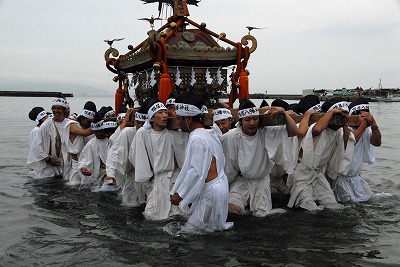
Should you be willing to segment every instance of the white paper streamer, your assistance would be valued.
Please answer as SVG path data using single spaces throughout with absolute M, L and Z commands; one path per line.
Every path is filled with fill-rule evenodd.
M 220 86 L 223 82 L 224 80 L 224 78 L 223 80 L 221 70 L 219 67 L 216 74 L 217 76 L 217 81 Z
M 207 69 L 205 75 L 207 83 L 207 84 L 211 85 L 213 81 L 212 76 L 211 78 L 211 74 L 208 68 Z
M 157 81 L 155 79 L 155 72 L 153 69 L 150 75 L 150 84 L 152 88 L 156 83 Z
M 194 69 L 192 66 L 191 80 L 191 81 L 190 85 L 193 86 L 196 82 Z
M 176 76 L 175 84 L 178 86 L 181 84 L 182 80 L 180 77 L 180 72 L 178 67 L 176 68 L 176 72 L 175 76 Z

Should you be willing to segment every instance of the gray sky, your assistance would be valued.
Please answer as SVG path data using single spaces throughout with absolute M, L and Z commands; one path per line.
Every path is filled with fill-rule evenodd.
M 246 26 L 266 27 L 264 30 L 253 30 L 252 35 L 258 40 L 258 48 L 251 56 L 248 64 L 251 93 L 261 92 L 289 94 L 301 94 L 302 89 L 318 89 L 353 88 L 360 86 L 365 89 L 378 87 L 380 78 L 384 88 L 400 88 L 400 0 L 217 0 L 201 0 L 199 7 L 189 6 L 190 18 L 198 23 L 206 22 L 209 29 L 217 33 L 226 32 L 227 38 L 238 42 L 247 32 Z M 91 87 L 108 91 L 113 95 L 117 85 L 111 80 L 114 75 L 105 68 L 104 53 L 109 46 L 102 40 L 124 37 L 123 41 L 115 42 L 113 46 L 123 54 L 128 52 L 127 46 L 131 44 L 135 46 L 145 39 L 150 28 L 148 22 L 137 20 L 143 17 L 158 16 L 157 4 L 144 5 L 138 0 L 0 0 L 0 59 L 0 90 L 26 89 L 26 86 L 39 90 L 57 84 L 72 84 L 82 88 Z M 156 29 L 166 22 L 156 21 Z

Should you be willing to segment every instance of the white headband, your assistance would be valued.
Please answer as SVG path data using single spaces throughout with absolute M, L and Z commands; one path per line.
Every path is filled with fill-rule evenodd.
M 82 116 L 90 120 L 93 120 L 94 118 L 95 112 L 91 111 L 92 110 L 83 109 L 83 110 L 79 116 Z
M 40 112 L 37 116 L 35 120 L 37 126 L 39 124 L 40 120 L 46 116 L 47 115 L 46 110 L 45 112 L 44 110 Z
M 159 102 L 158 102 L 154 104 L 149 108 L 147 115 L 149 120 L 150 119 L 154 116 L 155 112 L 156 113 L 160 110 L 166 110 L 166 108 L 163 103 Z
M 362 110 L 369 110 L 369 104 L 359 104 L 361 105 L 357 105 L 351 108 L 349 113 L 351 114 L 349 115 L 352 115 L 356 113 L 357 111 Z
M 342 102 L 338 102 L 332 105 L 328 110 L 328 111 L 334 109 L 342 109 L 348 111 L 349 111 L 348 106 L 349 106 L 349 102 L 345 101 L 340 101 Z
M 61 98 L 57 97 L 53 99 L 52 106 L 61 106 L 67 108 L 69 107 L 69 105 L 67 101 L 66 100 L 66 99 Z
M 119 113 L 117 117 L 118 122 L 120 120 L 124 120 L 124 119 L 126 115 L 126 113 Z
M 181 103 L 175 103 L 176 113 L 176 115 L 183 117 L 188 116 L 195 116 L 204 113 L 204 111 L 203 107 L 200 109 L 194 105 Z
M 100 121 L 95 123 L 91 123 L 91 127 L 93 131 L 96 131 L 104 129 L 103 124 L 104 121 L 102 120 Z
M 174 98 L 169 98 L 168 100 L 167 98 L 166 105 L 171 105 L 175 104 L 175 100 L 177 99 Z
M 107 118 L 115 116 L 115 111 L 113 110 L 109 110 L 111 111 L 106 112 L 104 116 L 104 118 Z
M 150 121 L 151 119 L 154 115 L 156 113 L 160 110 L 167 110 L 163 103 L 159 102 L 158 102 L 154 104 L 149 108 L 147 115 L 147 118 L 143 126 L 146 129 L 151 129 L 152 126 L 151 125 Z
M 225 119 L 230 118 L 232 118 L 232 115 L 230 110 L 226 108 L 220 108 L 213 110 L 213 120 L 214 122 Z
M 147 118 L 147 114 L 139 113 L 140 112 L 135 112 L 135 120 L 138 121 L 145 122 Z
M 78 114 L 76 113 L 71 113 L 68 118 L 70 119 L 74 119 L 75 120 L 78 116 Z
M 259 115 L 259 111 L 258 108 L 254 107 L 250 107 L 252 108 L 243 109 L 238 111 L 238 115 L 240 119 L 241 118 L 251 116 L 257 116 Z
M 321 111 L 321 106 L 323 105 L 319 104 L 317 104 L 308 109 L 309 110 Z
M 103 123 L 103 129 L 116 128 L 118 126 L 116 122 L 112 121 L 106 121 L 104 122 Z

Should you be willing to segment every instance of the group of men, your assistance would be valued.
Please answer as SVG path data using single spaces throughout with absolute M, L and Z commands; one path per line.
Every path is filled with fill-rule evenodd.
M 87 185 L 95 187 L 94 191 L 121 191 L 123 205 L 135 207 L 145 205 L 143 215 L 149 220 L 164 220 L 176 215 L 187 218 L 185 229 L 191 231 L 217 231 L 231 228 L 233 223 L 227 222 L 228 214 L 249 214 L 260 217 L 266 216 L 272 212 L 271 188 L 278 183 L 287 191 L 280 191 L 291 195 L 287 206 L 316 210 L 343 202 L 353 201 L 360 202 L 369 200 L 372 194 L 367 183 L 360 175 L 363 163 L 372 163 L 374 159 L 372 146 L 380 146 L 381 134 L 373 117 L 369 112 L 368 100 L 362 99 L 349 103 L 339 98 L 332 98 L 321 105 L 317 96 L 306 96 L 297 105 L 290 105 L 281 100 L 276 100 L 267 107 L 266 116 L 272 118 L 280 114 L 286 119 L 284 125 L 260 126 L 260 111 L 249 99 L 242 99 L 238 111 L 238 120 L 235 125 L 231 110 L 221 103 L 213 109 L 213 126 L 205 126 L 203 120 L 204 113 L 208 113 L 204 99 L 191 92 L 178 94 L 174 92 L 164 105 L 156 98 L 147 99 L 138 110 L 123 107 L 118 111 L 118 119 L 111 107 L 102 107 L 98 112 L 93 102 L 87 102 L 82 112 L 73 119 L 68 119 L 69 104 L 61 94 L 52 101 L 52 118 L 47 118 L 47 113 L 40 107 L 34 108 L 28 116 L 38 123 L 30 137 L 30 152 L 26 163 L 36 178 L 62 176 L 71 185 Z M 350 114 L 359 115 L 360 125 L 351 129 L 345 125 L 330 125 L 331 118 L 337 113 L 346 118 Z M 169 129 L 167 120 L 175 116 L 180 129 Z M 323 111 L 323 116 L 316 123 L 310 124 L 311 115 Z M 298 125 L 291 116 L 295 113 L 304 116 Z

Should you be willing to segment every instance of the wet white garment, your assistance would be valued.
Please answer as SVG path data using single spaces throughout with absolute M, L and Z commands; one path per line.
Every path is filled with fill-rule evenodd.
M 279 164 L 286 173 L 292 173 L 293 160 L 289 153 L 289 140 L 286 126 L 270 126 L 258 129 L 255 135 L 251 136 L 245 135 L 240 126 L 225 133 L 222 137 L 222 141 L 225 157 L 225 172 L 230 183 L 230 192 L 229 203 L 239 205 L 243 214 L 248 205 L 252 214 L 256 216 L 266 216 L 272 208 L 270 185 L 270 173 L 272 168 L 275 164 Z
M 34 139 L 35 139 L 40 127 L 37 126 L 33 128 L 30 133 L 29 142 L 29 148 L 31 148 L 33 143 L 34 143 Z
M 184 158 L 184 154 L 187 138 L 187 134 L 177 130 L 171 130 L 165 129 L 161 131 L 155 131 L 153 128 L 149 129 L 142 127 L 137 132 L 132 143 L 129 155 L 129 159 L 133 166 L 135 171 L 135 182 L 150 182 L 150 187 L 147 194 L 147 199 L 144 214 L 147 219 L 154 220 L 162 220 L 177 214 L 182 214 L 185 212 L 177 209 L 171 205 L 169 193 L 173 186 L 177 175 L 176 171 L 178 171 L 183 164 Z
M 75 122 L 66 118 L 61 122 L 56 122 L 52 120 L 47 120 L 40 126 L 36 136 L 35 141 L 30 149 L 27 161 L 27 166 L 35 171 L 35 175 L 34 178 L 38 179 L 45 178 L 49 178 L 60 175 L 64 177 L 68 177 L 71 165 L 68 160 L 67 155 L 66 136 L 69 136 L 70 127 L 69 129 L 69 124 Z M 59 158 L 61 161 L 61 166 L 53 166 L 45 162 L 45 159 L 49 156 L 55 158 Z M 57 132 L 60 137 L 60 142 L 61 148 L 60 153 L 57 157 L 56 148 L 56 142 Z
M 80 154 L 84 147 L 91 138 L 95 137 L 94 134 L 90 135 L 91 136 L 85 137 L 80 135 L 76 135 L 74 141 L 71 141 L 70 134 L 70 132 L 67 139 L 66 137 L 66 142 L 68 155 L 68 159 L 71 165 L 71 167 L 67 184 L 72 185 L 78 185 L 82 183 L 81 179 L 80 170 L 78 166 L 78 161 L 73 158 L 71 154 L 76 155 L 77 160 L 79 158 Z M 78 124 L 80 123 L 76 124 L 79 128 L 82 128 L 80 124 Z
M 125 127 L 120 133 L 108 152 L 106 166 L 107 176 L 115 178 L 118 187 L 119 186 L 123 185 L 121 193 L 122 197 L 122 203 L 123 205 L 135 207 L 144 204 L 146 200 L 146 193 L 150 184 L 149 182 L 140 183 L 135 181 L 134 171 L 133 167 L 128 158 L 132 142 L 137 130 L 136 127 Z
M 97 186 L 101 186 L 105 177 L 105 163 L 107 159 L 107 154 L 109 149 L 108 138 L 101 139 L 93 138 L 88 142 L 82 150 L 79 157 L 78 162 L 78 166 L 79 170 L 84 167 L 85 167 L 90 171 L 92 175 L 86 176 L 79 172 L 81 177 L 81 185 Z
M 351 132 L 347 145 L 347 149 L 344 148 L 343 133 L 342 127 L 337 131 L 327 128 L 319 135 L 313 138 L 312 134 L 312 130 L 315 125 L 315 123 L 309 127 L 306 136 L 300 141 L 300 147 L 303 151 L 302 157 L 297 164 L 293 173 L 293 185 L 291 189 L 291 196 L 289 200 L 288 207 L 300 207 L 309 210 L 318 210 L 323 209 L 324 205 L 335 204 L 337 202 L 326 176 L 333 177 L 337 177 L 337 173 L 344 171 L 349 167 L 349 159 L 353 155 L 355 139 Z
M 371 128 L 369 126 L 363 133 L 359 140 L 355 145 L 354 150 L 354 155 L 351 162 L 349 169 L 345 172 L 339 174 L 337 178 L 333 180 L 333 185 L 332 185 L 335 196 L 338 202 L 364 202 L 369 200 L 373 194 L 367 182 L 361 177 L 361 173 L 363 165 L 363 163 L 373 164 L 375 160 L 375 156 L 374 147 L 370 143 L 370 139 L 372 132 Z M 355 128 L 350 128 L 354 132 Z
M 175 184 L 170 193 L 172 196 L 177 192 L 182 199 L 179 205 L 182 209 L 187 209 L 190 203 L 191 205 L 188 215 L 190 215 L 186 227 L 199 230 L 210 231 L 224 230 L 232 227 L 234 223 L 226 222 L 228 214 L 228 199 L 229 191 L 227 178 L 224 172 L 224 166 L 225 160 L 222 147 L 217 133 L 214 128 L 209 129 L 199 128 L 190 133 L 187 147 L 185 155 L 186 155 L 185 161 L 181 171 L 176 180 Z M 213 180 L 205 183 L 209 171 L 213 157 L 215 157 L 218 176 Z
M 116 179 L 117 185 L 120 186 L 125 180 L 126 175 L 132 170 L 132 165 L 128 159 L 129 151 L 134 137 L 136 133 L 136 127 L 126 127 L 118 134 L 118 138 L 114 142 L 110 148 L 108 152 L 106 167 L 107 175 Z
M 119 125 L 114 132 L 109 138 L 109 143 L 110 147 L 112 147 L 114 143 L 115 143 L 119 136 L 122 130 L 121 129 Z

